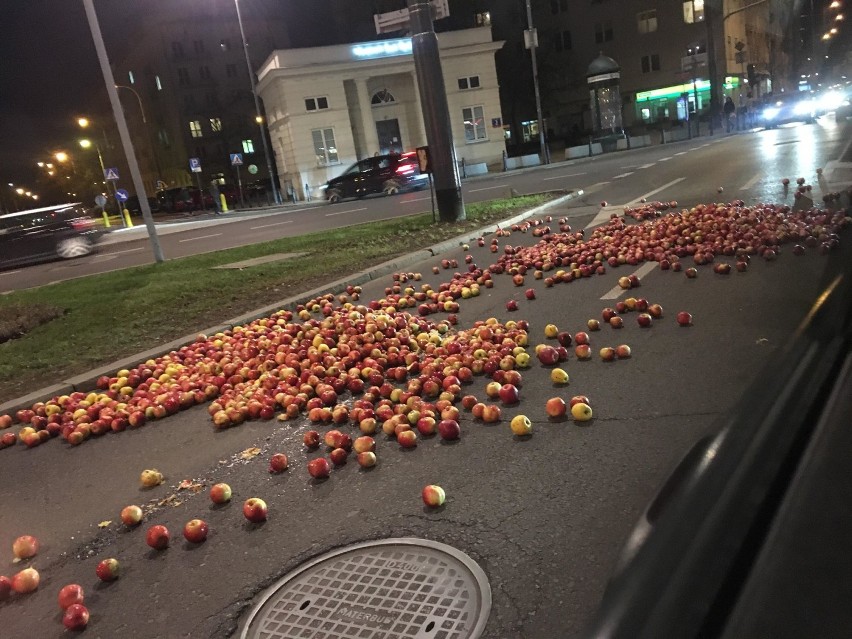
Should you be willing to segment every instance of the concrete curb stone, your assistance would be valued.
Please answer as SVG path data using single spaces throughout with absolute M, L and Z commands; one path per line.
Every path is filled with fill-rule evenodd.
M 7 401 L 0 406 L 0 414 L 12 414 L 19 409 L 31 407 L 34 403 L 46 401 L 54 397 L 77 391 L 84 392 L 94 389 L 96 380 L 103 375 L 109 376 L 124 368 L 131 368 L 147 360 L 163 356 L 193 342 L 200 333 L 211 335 L 244 325 L 283 309 L 300 304 L 327 293 L 340 293 L 348 285 L 358 285 L 384 276 L 444 252 L 455 249 L 468 240 L 516 223 L 582 196 L 584 191 L 578 190 L 502 221 L 417 251 L 379 264 L 369 270 L 358 272 L 316 288 L 248 312 L 205 330 L 181 337 L 156 347 L 80 374 L 58 383 L 35 391 L 27 395 Z

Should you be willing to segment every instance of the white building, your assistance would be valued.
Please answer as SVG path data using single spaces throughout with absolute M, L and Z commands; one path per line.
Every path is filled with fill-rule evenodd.
M 427 144 L 410 38 L 344 45 L 274 51 L 259 70 L 257 91 L 264 101 L 278 172 L 284 189 L 289 182 L 303 197 L 305 184 L 314 190 L 355 162 L 378 153 L 405 152 Z M 490 26 L 437 34 L 457 158 L 467 165 L 500 163 L 505 147 L 494 54 L 504 43 L 492 41 Z

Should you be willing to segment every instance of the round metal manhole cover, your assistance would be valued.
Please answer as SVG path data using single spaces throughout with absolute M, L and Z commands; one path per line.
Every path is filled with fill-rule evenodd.
M 485 572 L 466 554 L 450 546 L 428 540 L 412 538 L 398 538 L 361 543 L 341 548 L 311 560 L 284 577 L 264 593 L 249 616 L 240 639 L 476 639 L 483 631 L 491 608 L 491 591 Z

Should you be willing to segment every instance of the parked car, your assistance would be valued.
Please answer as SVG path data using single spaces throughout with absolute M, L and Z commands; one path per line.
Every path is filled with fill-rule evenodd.
M 142 212 L 138 196 L 132 194 L 124 204 L 124 207 L 133 215 L 140 216 Z M 150 209 L 152 213 L 160 212 L 161 203 L 155 196 L 149 196 L 148 199 Z
M 759 111 L 760 124 L 766 128 L 772 128 L 782 124 L 796 122 L 813 123 L 817 118 L 817 104 L 813 97 L 806 93 L 793 93 L 767 99 L 763 104 Z
M 213 210 L 213 200 L 209 191 L 205 189 L 203 196 L 203 204 L 201 194 L 197 188 L 187 187 L 176 187 L 160 191 L 156 195 L 159 204 L 159 209 L 165 212 L 172 213 L 177 213 L 190 214 L 195 211 L 206 210 Z
M 0 268 L 32 263 L 56 258 L 69 259 L 88 255 L 95 251 L 97 241 L 102 233 L 95 221 L 80 203 L 73 203 L 28 210 L 0 216 Z
M 331 204 L 349 197 L 362 197 L 369 194 L 382 193 L 392 195 L 405 190 L 424 188 L 428 182 L 428 175 L 420 173 L 416 152 L 410 152 L 403 154 L 390 154 L 371 157 L 354 163 L 339 176 L 329 180 L 325 187 L 325 197 Z

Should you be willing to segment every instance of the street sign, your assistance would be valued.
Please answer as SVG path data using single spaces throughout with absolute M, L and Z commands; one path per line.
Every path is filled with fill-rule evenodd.
M 114 181 L 119 180 L 119 174 L 117 168 L 105 168 L 104 171 L 104 176 L 105 180 Z
M 253 175 L 257 174 L 258 172 L 258 168 L 256 165 L 252 164 L 247 167 L 248 172 Z
M 124 189 L 116 189 L 115 198 L 120 202 L 126 202 L 129 198 L 129 193 Z
M 417 147 L 416 151 L 420 173 L 427 173 L 431 172 L 430 158 L 428 145 L 421 147 Z
M 102 208 L 106 205 L 107 201 L 107 198 L 102 194 L 98 194 L 95 198 L 95 202 L 98 207 Z
M 230 156 L 231 166 L 241 166 L 244 164 L 242 154 L 240 153 L 231 153 Z
M 200 173 L 202 170 L 200 160 L 199 158 L 190 158 L 189 161 L 190 168 L 192 173 Z
M 158 180 L 156 184 L 157 190 L 165 190 L 168 186 L 166 182 L 162 180 Z

